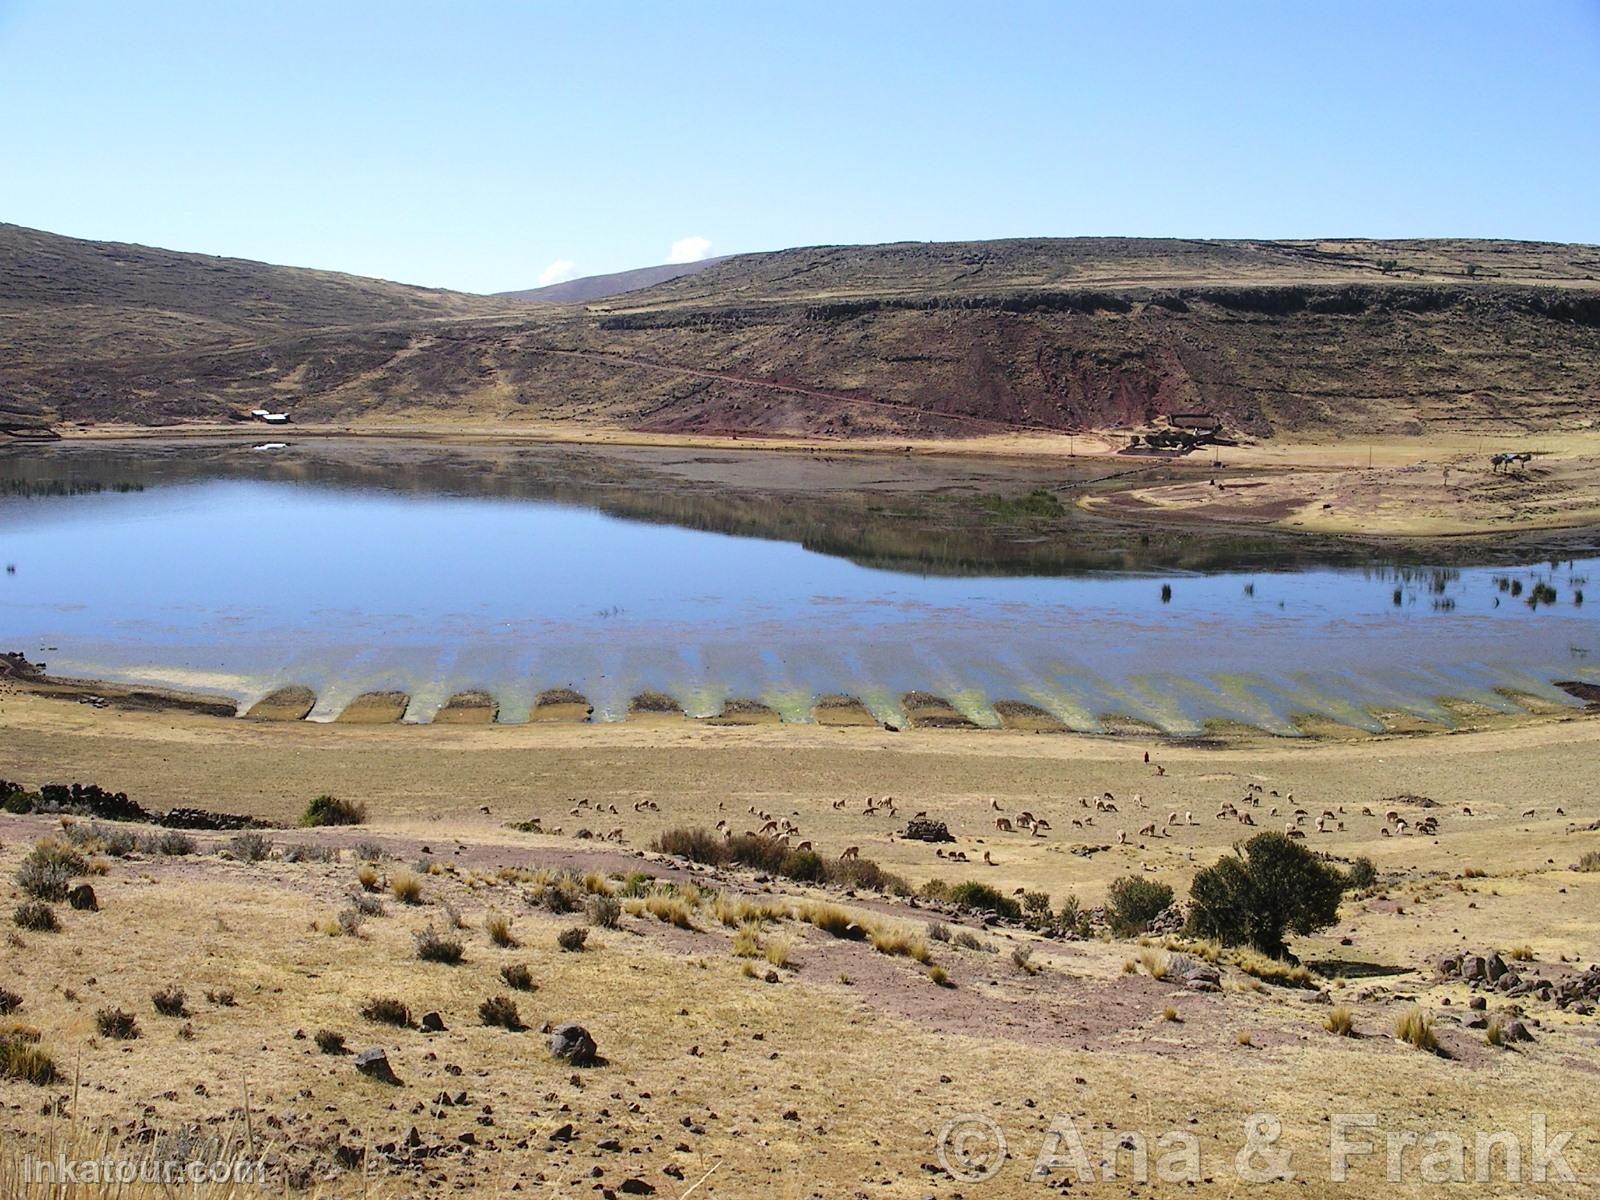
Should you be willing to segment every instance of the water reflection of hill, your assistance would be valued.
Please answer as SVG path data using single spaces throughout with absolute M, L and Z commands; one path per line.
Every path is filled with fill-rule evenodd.
M 1067 575 L 1086 572 L 1263 571 L 1322 566 L 1436 566 L 1535 560 L 1578 552 L 1574 534 L 1514 541 L 1374 542 L 1189 524 L 1179 526 L 1131 525 L 1087 514 L 1073 506 L 1078 495 L 1123 486 L 1100 464 L 976 464 L 953 460 L 902 461 L 858 457 L 806 461 L 799 484 L 790 459 L 781 486 L 768 481 L 779 461 L 756 452 L 716 456 L 680 452 L 551 447 L 444 447 L 374 441 L 297 443 L 282 451 L 258 451 L 237 442 L 62 443 L 0 449 L 0 479 L 11 497 L 81 494 L 234 478 L 411 495 L 530 500 L 590 508 L 623 519 L 733 535 L 785 541 L 873 568 L 929 575 Z M 1186 469 L 1166 464 L 1140 474 L 1139 482 Z

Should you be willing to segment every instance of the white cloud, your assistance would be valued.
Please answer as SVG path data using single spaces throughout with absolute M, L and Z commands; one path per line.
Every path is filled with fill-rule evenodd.
M 700 236 L 689 236 L 674 241 L 671 245 L 666 262 L 670 264 L 680 264 L 700 261 L 708 257 L 711 246 L 710 240 Z
M 577 277 L 577 264 L 571 260 L 559 259 L 550 263 L 541 273 L 538 278 L 539 287 L 546 286 L 567 281 Z

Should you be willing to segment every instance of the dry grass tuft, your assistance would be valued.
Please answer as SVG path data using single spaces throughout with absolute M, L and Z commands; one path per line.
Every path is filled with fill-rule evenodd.
M 410 905 L 416 905 L 422 903 L 422 885 L 420 877 L 411 871 L 405 870 L 396 874 L 390 881 L 390 889 L 395 898 L 401 902 Z
M 502 948 L 514 948 L 519 944 L 511 932 L 511 920 L 505 915 L 496 911 L 491 911 L 484 916 L 484 928 L 492 944 Z
M 1335 1006 L 1328 1013 L 1324 1021 L 1324 1027 L 1330 1032 L 1338 1036 L 1345 1037 L 1353 1037 L 1353 1016 L 1350 1010 L 1343 1006 Z
M 927 971 L 928 978 L 935 984 L 941 987 L 955 987 L 945 969 L 938 965 L 931 965 Z
M 1415 1006 L 1400 1015 L 1396 1022 L 1395 1032 L 1398 1039 L 1428 1053 L 1439 1053 L 1439 1046 L 1432 1018 Z
M 931 962 L 932 956 L 925 941 L 919 936 L 905 929 L 896 927 L 883 927 L 872 931 L 869 936 L 870 943 L 877 952 L 892 956 L 905 956 L 925 965 Z

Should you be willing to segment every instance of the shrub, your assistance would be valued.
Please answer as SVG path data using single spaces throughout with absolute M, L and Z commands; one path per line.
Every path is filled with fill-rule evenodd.
M 314 1041 L 321 1053 L 329 1055 L 339 1055 L 345 1053 L 345 1036 L 337 1032 L 323 1029 L 317 1031 L 314 1035 Z
M 227 849 L 235 859 L 248 863 L 257 863 L 269 857 L 273 847 L 272 842 L 262 834 L 252 831 L 246 831 L 237 835 L 227 843 Z
M 1354 1035 L 1353 1022 L 1353 1015 L 1349 1009 L 1341 1005 L 1330 1009 L 1324 1021 L 1324 1026 L 1329 1032 L 1342 1037 L 1350 1037 Z
M 465 952 L 461 941 L 439 932 L 431 925 L 415 935 L 416 957 L 423 961 L 455 965 L 462 961 Z
M 987 912 L 1010 919 L 1017 919 L 1021 912 L 1018 902 L 989 885 L 975 881 L 966 881 L 955 885 L 949 891 L 949 900 L 958 907 L 968 911 Z
M 169 830 L 156 835 L 148 836 L 140 839 L 139 846 L 140 851 L 146 854 L 173 857 L 188 856 L 196 853 L 197 845 L 194 838 L 187 834 L 176 830 Z
M 662 832 L 651 844 L 653 850 L 713 866 L 735 864 L 802 882 L 831 884 L 899 894 L 909 894 L 909 886 L 903 878 L 886 871 L 870 860 L 830 861 L 809 850 L 792 850 L 780 839 L 747 833 L 724 839 L 712 831 L 701 828 L 674 828 Z
M 382 902 L 377 896 L 361 892 L 354 892 L 349 897 L 351 907 L 363 917 L 382 917 L 385 912 Z
M 969 930 L 962 929 L 953 936 L 952 943 L 958 948 L 975 951 L 986 951 L 989 947 L 979 938 Z
M 557 937 L 557 942 L 560 949 L 566 952 L 580 952 L 584 950 L 589 932 L 587 928 L 580 926 L 574 926 L 561 931 Z
M 325 794 L 317 797 L 309 803 L 301 818 L 301 825 L 308 827 L 343 826 L 364 824 L 367 814 L 366 807 L 362 802 L 341 800 Z
M 505 965 L 501 969 L 500 974 L 503 981 L 510 987 L 517 991 L 531 992 L 535 990 L 536 986 L 533 981 L 530 969 L 527 965 L 518 963 Z
M 1063 900 L 1055 919 L 1056 928 L 1065 933 L 1080 936 L 1087 934 L 1089 927 L 1089 920 L 1076 893 L 1069 893 Z
M 927 935 L 930 940 L 946 943 L 951 941 L 951 934 L 948 926 L 941 922 L 934 921 L 928 923 L 926 929 Z
M 590 925 L 611 929 L 618 927 L 622 913 L 621 902 L 609 895 L 595 893 L 590 896 L 586 904 L 586 918 Z
M 674 828 L 663 831 L 655 840 L 652 848 L 659 852 L 710 865 L 718 865 L 727 860 L 724 839 L 712 831 L 701 828 Z
M 420 878 L 413 872 L 406 870 L 396 874 L 390 881 L 390 890 L 397 900 L 408 905 L 416 905 L 422 903 L 422 886 Z
M 1421 1050 L 1431 1053 L 1438 1053 L 1439 1047 L 1432 1019 L 1418 1007 L 1412 1007 L 1398 1017 L 1395 1028 L 1397 1038 Z
M 544 909 L 554 914 L 561 915 L 571 913 L 579 907 L 580 899 L 575 890 L 566 880 L 558 880 L 536 886 L 529 894 L 527 899 L 530 906 Z
M 1583 872 L 1600 872 L 1600 850 L 1591 850 L 1583 854 L 1576 865 L 1576 870 Z
M 140 1034 L 135 1015 L 119 1008 L 101 1008 L 95 1015 L 96 1028 L 101 1036 L 119 1040 L 129 1040 L 137 1038 Z
M 13 914 L 14 924 L 20 928 L 33 932 L 57 932 L 60 928 L 60 923 L 53 908 L 45 902 L 36 900 L 22 903 L 15 908 Z
M 358 869 L 356 875 L 358 883 L 365 892 L 377 892 L 381 885 L 381 877 L 379 871 L 369 863 L 363 863 Z
M 778 872 L 797 882 L 808 883 L 821 883 L 827 880 L 827 867 L 821 856 L 812 850 L 799 850 L 788 853 L 783 859 Z
M 160 1015 L 177 1018 L 186 1017 L 188 1013 L 186 1006 L 186 995 L 182 988 L 175 985 L 170 985 L 152 994 L 151 998 L 154 1007 Z
M 1173 903 L 1173 891 L 1168 885 L 1139 876 L 1126 876 L 1113 881 L 1108 891 L 1108 912 L 1114 929 L 1125 936 L 1147 930 L 1150 922 Z
M 502 913 L 491 911 L 484 916 L 484 928 L 492 944 L 502 948 L 512 948 L 518 944 L 512 933 L 510 919 Z
M 342 909 L 337 913 L 336 920 L 337 932 L 345 936 L 358 937 L 366 916 L 365 911 L 360 907 L 353 905 Z
M 400 1027 L 409 1027 L 412 1023 L 409 1008 L 402 1002 L 395 998 L 370 998 L 360 1009 L 360 1015 L 370 1021 Z
M 524 1028 L 516 1003 L 513 999 L 505 995 L 495 995 L 484 1000 L 479 1007 L 480 1018 L 485 1025 L 502 1027 L 511 1031 L 519 1031 Z
M 1531 962 L 1535 960 L 1535 953 L 1532 947 L 1526 944 L 1522 944 L 1509 948 L 1506 955 L 1514 961 Z
M 207 989 L 204 994 L 207 1001 L 221 1007 L 230 1008 L 235 1006 L 236 1000 L 234 992 L 230 988 Z
M 1013 948 L 1011 955 L 1011 961 L 1018 969 L 1029 975 L 1036 974 L 1039 969 L 1031 960 L 1032 948 L 1025 945 L 1019 945 Z
M 0 1016 L 9 1015 L 17 1010 L 23 1003 L 22 998 L 17 994 L 3 987 L 0 987 Z
M 947 972 L 942 966 L 936 964 L 929 967 L 927 973 L 929 979 L 939 987 L 953 987 Z
M 318 863 L 329 863 L 339 861 L 340 854 L 337 848 L 298 844 L 286 846 L 282 853 L 282 860 L 287 863 L 313 862 Z
M 1355 859 L 1345 874 L 1346 887 L 1351 890 L 1365 890 L 1376 885 L 1379 877 L 1376 867 L 1370 858 L 1363 856 Z
M 1048 893 L 1037 891 L 1027 891 L 1023 893 L 1021 905 L 1024 917 L 1030 926 L 1037 928 L 1050 924 L 1052 918 L 1050 897 Z
M 30 857 L 20 864 L 15 873 L 16 883 L 25 894 L 42 901 L 59 902 L 64 900 L 71 884 L 71 874 L 59 863 L 38 860 Z
M 1485 1030 L 1485 1040 L 1490 1046 L 1500 1047 L 1506 1045 L 1508 1041 L 1508 1035 L 1506 1027 L 1499 1018 L 1490 1018 Z
M 1216 864 L 1197 873 L 1191 889 L 1190 930 L 1202 936 L 1213 937 L 1228 945 L 1247 945 L 1277 959 L 1286 953 L 1285 930 L 1304 935 L 1334 923 L 1346 880 L 1345 874 L 1285 835 L 1273 832 L 1256 835 L 1243 845 L 1243 852 L 1223 856 Z
M 42 1086 L 56 1082 L 59 1074 L 50 1056 L 37 1045 L 39 1035 L 31 1030 L 12 1029 L 0 1033 L 0 1078 Z

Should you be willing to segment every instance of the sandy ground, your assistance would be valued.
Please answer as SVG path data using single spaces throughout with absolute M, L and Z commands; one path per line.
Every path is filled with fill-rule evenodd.
M 216 855 L 230 835 L 199 835 L 201 855 L 110 859 L 95 879 L 101 912 L 62 911 L 63 933 L 18 935 L 6 949 L 5 985 L 25 998 L 17 1014 L 78 1080 L 77 1089 L 0 1082 L 0 1125 L 28 1145 L 69 1120 L 40 1116 L 41 1096 L 59 1095 L 86 1127 L 126 1135 L 188 1121 L 240 1141 L 248 1086 L 251 1136 L 325 1194 L 599 1195 L 635 1178 L 668 1195 L 746 1196 L 1027 1197 L 1072 1180 L 1071 1193 L 1245 1195 L 1234 1161 L 1251 1113 L 1277 1113 L 1303 1196 L 1371 1195 L 1383 1172 L 1382 1147 L 1341 1185 L 1328 1181 L 1328 1114 L 1373 1112 L 1382 1131 L 1513 1129 L 1528 1146 L 1532 1112 L 1575 1134 L 1569 1157 L 1591 1183 L 1600 1167 L 1590 1099 L 1600 1072 L 1600 1023 L 1526 1001 L 1536 1041 L 1500 1050 L 1464 1026 L 1466 991 L 1433 978 L 1427 961 L 1446 949 L 1526 946 L 1552 975 L 1600 959 L 1600 875 L 1568 869 L 1600 836 L 1570 829 L 1600 818 L 1600 720 L 1578 717 L 1468 733 L 1315 744 L 1268 740 L 1224 748 L 1016 733 L 695 725 L 396 727 L 250 723 L 192 714 L 104 711 L 15 691 L 0 698 L 0 777 L 96 780 L 155 808 L 190 803 L 287 820 L 323 790 L 369 803 L 367 829 L 271 833 L 280 857 L 254 866 Z M 666 825 L 756 824 L 752 809 L 791 819 L 826 854 L 848 844 L 915 880 L 972 878 L 1096 902 L 1112 877 L 1147 872 L 1175 886 L 1248 830 L 1213 813 L 1260 784 L 1259 829 L 1304 810 L 1338 812 L 1344 831 L 1309 835 L 1315 848 L 1376 859 L 1385 887 L 1347 902 L 1337 927 L 1293 946 L 1357 1021 L 1353 1040 L 1327 1034 L 1310 990 L 1262 986 L 1224 962 L 1225 990 L 1199 995 L 1151 977 L 1134 942 L 1045 942 L 1017 929 L 978 930 L 979 949 L 928 942 L 955 987 L 937 987 L 916 962 L 831 937 L 791 916 L 763 926 L 760 943 L 787 946 L 787 963 L 747 974 L 709 900 L 680 929 L 637 911 L 572 955 L 555 948 L 555 933 L 579 919 L 530 908 L 531 871 L 646 872 L 683 883 L 692 873 L 645 850 Z M 325 932 L 353 886 L 357 841 L 381 843 L 389 876 L 417 858 L 433 863 L 419 907 L 393 901 L 352 939 Z M 1202 1161 L 1194 1186 L 1153 1183 L 1106 1177 L 1100 1136 L 1192 1134 Z M 1011 1154 L 998 1175 L 980 1184 L 953 1179 L 937 1157 L 945 1124 L 981 1117 L 1004 1129 Z M 475 1012 L 508 962 L 528 963 L 539 990 L 515 995 L 527 1032 L 485 1027 Z M 1095 1166 L 1088 1182 L 1063 1166 L 1040 1181 L 1028 1175 L 1053 1123 L 1065 1118 L 1087 1139 Z M 540 1025 L 578 1019 L 598 1038 L 605 1065 L 577 1070 L 549 1058 Z M 353 1049 L 384 1046 L 401 1085 L 380 1085 L 297 1035 L 341 1031 Z M 442 1034 L 375 1026 L 356 1010 L 380 994 L 444 1016 Z M 1434 1014 L 1449 1057 L 1428 1056 L 1393 1039 L 1394 1017 L 1416 999 Z M 466 958 L 458 967 L 415 961 L 412 935 L 461 919 Z M 7 881 L 26 847 L 55 828 L 50 817 L 0 817 L 0 866 Z M 931 914 L 901 901 L 834 895 L 867 920 L 918 933 Z M 821 893 L 696 871 L 703 884 L 780 905 Z M 1437 837 L 1382 837 L 1386 806 L 1420 815 L 1425 798 L 1442 822 Z M 948 820 L 958 842 L 942 849 L 893 836 L 913 811 Z M 115 1004 L 137 1014 L 142 1036 L 122 1043 L 95 1034 L 94 1011 Z M 1047 816 L 1054 828 L 1042 838 L 997 831 L 995 807 Z M 1388 1195 L 1433 1196 L 1413 1148 Z M 1573 1183 L 1499 1181 L 1485 1195 L 1573 1195 Z M 148 996 L 171 982 L 186 988 L 188 1017 L 160 1017 Z M 491 946 L 481 923 L 491 909 L 511 915 L 517 947 Z M 281 862 L 290 843 L 344 849 L 340 862 Z M 894 797 L 896 817 L 866 815 L 865 797 Z M 1032 946 L 1036 975 L 1012 964 L 1014 946 Z M 574 836 L 617 827 L 620 846 Z M 400 1163 L 412 1127 L 425 1153 Z M 1081 804 L 1111 792 L 1116 814 Z M 533 816 L 550 834 L 507 828 Z M 1134 835 L 1153 819 L 1163 836 Z

